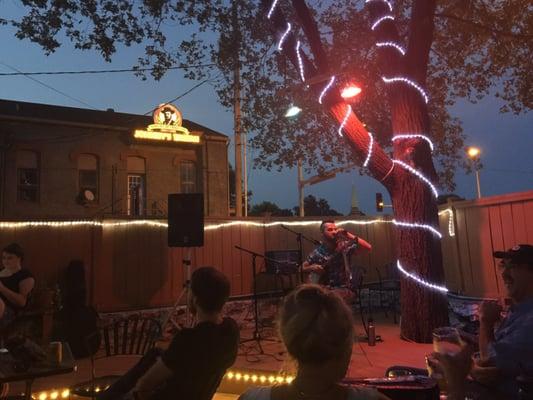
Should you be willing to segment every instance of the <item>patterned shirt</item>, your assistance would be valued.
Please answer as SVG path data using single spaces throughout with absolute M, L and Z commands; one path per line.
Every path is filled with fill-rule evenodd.
M 350 272 L 345 268 L 343 253 L 348 257 L 350 256 L 357 247 L 357 243 L 350 240 L 344 240 L 337 244 L 337 248 L 332 250 L 324 243 L 322 243 L 309 254 L 306 261 L 310 264 L 319 264 L 324 268 L 324 272 L 320 277 L 319 283 L 333 287 L 349 286 L 350 282 Z
M 522 374 L 533 376 L 533 298 L 520 304 L 513 306 L 507 316 L 502 322 L 495 332 L 495 340 L 489 344 L 489 361 L 499 369 L 505 377 L 502 388 L 511 398 L 518 398 L 518 388 L 515 381 L 516 376 Z

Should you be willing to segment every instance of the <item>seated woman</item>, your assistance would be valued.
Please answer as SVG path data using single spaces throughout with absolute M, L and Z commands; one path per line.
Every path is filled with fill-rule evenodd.
M 307 284 L 301 286 L 286 297 L 279 318 L 279 331 L 288 352 L 297 361 L 297 375 L 291 383 L 267 387 L 252 388 L 240 396 L 239 400 L 288 400 L 303 399 L 326 400 L 383 400 L 388 398 L 372 389 L 343 386 L 340 382 L 346 374 L 350 361 L 354 336 L 354 325 L 351 312 L 338 295 L 318 285 Z
M 26 269 L 22 268 L 22 263 L 24 256 L 23 248 L 14 242 L 2 249 L 2 261 L 3 269 L 0 269 L 0 328 L 7 326 L 14 318 L 19 310 L 23 308 L 27 303 L 28 297 L 34 286 L 35 282 L 30 272 Z

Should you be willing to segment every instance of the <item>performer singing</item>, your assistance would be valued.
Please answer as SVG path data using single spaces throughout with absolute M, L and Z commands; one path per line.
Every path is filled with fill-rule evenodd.
M 321 223 L 320 228 L 322 236 L 321 244 L 311 253 L 303 264 L 302 268 L 305 273 L 309 273 L 309 281 L 313 283 L 318 283 L 334 287 L 350 287 L 351 273 L 348 259 L 351 255 L 371 251 L 372 246 L 365 240 L 343 229 L 337 227 L 333 220 L 326 220 Z

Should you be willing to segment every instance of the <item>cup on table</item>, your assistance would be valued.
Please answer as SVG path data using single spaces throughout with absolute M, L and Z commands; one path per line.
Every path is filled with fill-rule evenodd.
M 51 342 L 49 345 L 49 349 L 50 361 L 54 364 L 58 365 L 62 363 L 62 342 L 61 342 L 55 341 L 57 342 Z

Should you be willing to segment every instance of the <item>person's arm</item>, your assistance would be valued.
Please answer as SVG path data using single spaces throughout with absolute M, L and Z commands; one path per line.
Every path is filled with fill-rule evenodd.
M 171 377 L 174 372 L 166 366 L 162 360 L 159 357 L 156 362 L 152 366 L 137 382 L 132 392 L 134 393 L 134 398 L 141 400 L 149 399 L 153 393 L 163 382 Z
M 500 320 L 501 306 L 495 302 L 485 302 L 481 303 L 479 311 L 479 319 L 480 323 L 479 338 L 480 364 L 485 365 L 489 362 L 490 356 L 490 346 L 494 341 L 494 328 L 496 323 Z
M 6 298 L 8 302 L 20 308 L 24 307 L 27 302 L 27 298 L 29 294 L 33 288 L 35 283 L 34 278 L 29 277 L 19 282 L 19 291 L 18 293 L 11 290 L 4 285 L 0 281 L 0 293 Z
M 355 235 L 350 232 L 343 229 L 340 229 L 347 238 L 351 240 L 357 241 L 358 246 L 357 251 L 357 253 L 371 251 L 372 247 L 370 243 L 360 237 L 359 237 Z
M 322 266 L 314 263 L 312 264 L 307 261 L 305 261 L 302 265 L 302 269 L 304 273 L 309 273 L 313 272 L 314 273 L 321 274 L 324 270 Z

